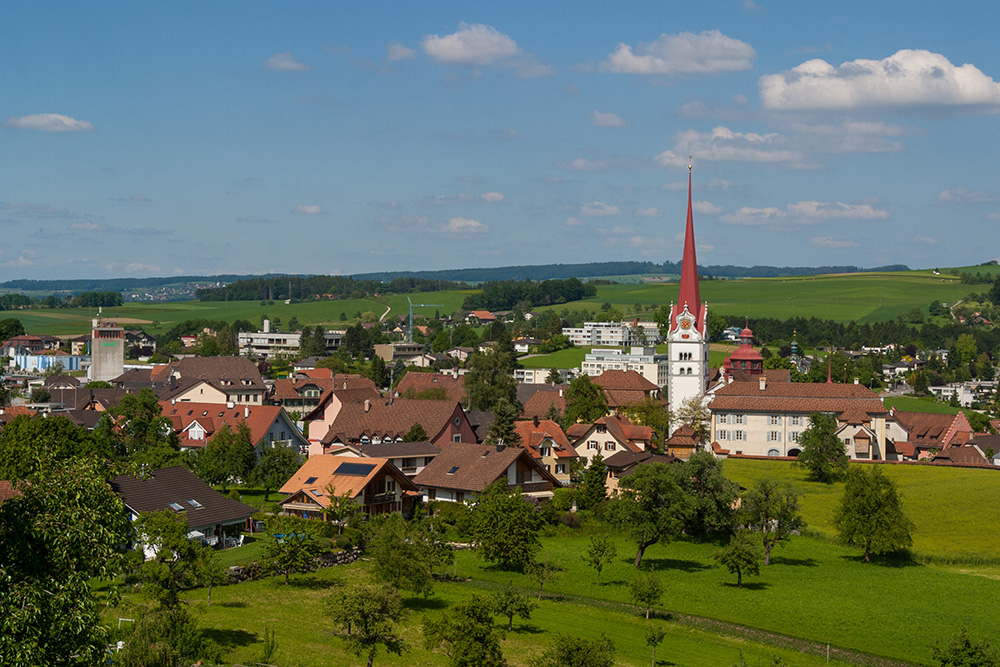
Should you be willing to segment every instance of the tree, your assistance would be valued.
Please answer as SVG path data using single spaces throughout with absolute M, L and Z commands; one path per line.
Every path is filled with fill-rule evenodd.
M 591 537 L 586 555 L 584 557 L 585 562 L 596 570 L 597 574 L 597 584 L 600 585 L 600 581 L 601 573 L 605 565 L 609 563 L 617 557 L 618 553 L 617 546 L 612 538 L 605 535 Z
M 759 544 L 748 531 L 741 530 L 732 535 L 727 546 L 712 557 L 720 566 L 724 567 L 731 573 L 737 575 L 737 587 L 742 589 L 742 579 L 744 575 L 758 575 L 760 570 L 760 563 L 761 557 Z
M 435 649 L 441 646 L 450 659 L 449 663 L 450 667 L 507 667 L 508 663 L 504 660 L 500 643 L 501 633 L 493 627 L 492 616 L 489 602 L 485 597 L 475 594 L 468 599 L 443 613 L 428 617 L 422 627 L 426 649 Z
M 368 332 L 360 321 L 353 326 L 348 328 L 345 333 L 343 341 L 343 347 L 353 358 L 358 359 L 370 358 L 374 356 L 374 349 Z
M 51 399 L 51 394 L 45 387 L 37 387 L 32 389 L 29 400 L 30 403 L 35 404 L 48 403 Z
M 477 495 L 471 518 L 473 539 L 482 557 L 488 562 L 499 565 L 504 570 L 512 568 L 523 570 L 534 558 L 540 547 L 537 534 L 542 524 L 542 517 L 534 505 L 521 494 L 519 489 L 508 489 L 505 477 L 486 488 L 482 494 Z
M 638 466 L 633 474 L 624 478 L 619 484 L 619 495 L 610 502 L 609 516 L 638 546 L 633 565 L 638 569 L 645 551 L 650 546 L 679 533 L 693 511 L 692 500 L 678 484 L 675 471 L 669 464 L 654 463 Z
M 550 560 L 546 559 L 542 561 L 530 563 L 525 569 L 526 574 L 539 584 L 537 601 L 540 602 L 541 595 L 545 584 L 557 580 L 561 574 L 562 568 Z
M 0 664 L 18 667 L 41 665 L 102 665 L 106 659 L 108 629 L 101 624 L 100 609 L 90 583 L 91 579 L 114 580 L 124 569 L 125 559 L 121 547 L 132 539 L 132 527 L 121 498 L 111 488 L 106 478 L 121 472 L 101 460 L 83 457 L 64 461 L 47 460 L 38 472 L 13 482 L 18 493 L 0 503 Z
M 0 321 L 0 339 L 5 341 L 16 336 L 23 335 L 26 333 L 22 323 L 17 318 L 6 318 L 1 320 Z
M 633 601 L 638 605 L 645 607 L 645 619 L 649 619 L 651 607 L 657 603 L 662 597 L 663 593 L 663 587 L 661 581 L 654 573 L 641 571 L 633 577 L 629 583 L 629 591 Z
M 535 602 L 531 601 L 529 596 L 525 594 L 509 582 L 490 595 L 489 600 L 492 612 L 497 615 L 508 618 L 507 632 L 512 631 L 513 616 L 518 616 L 526 621 L 530 619 L 531 612 L 538 606 Z
M 608 498 L 606 485 L 607 477 L 607 468 L 603 462 L 603 455 L 599 451 L 590 461 L 583 475 L 583 484 L 578 497 L 578 504 L 583 509 L 594 509 Z
M 666 630 L 662 627 L 656 626 L 653 624 L 649 624 L 646 629 L 645 636 L 646 645 L 652 647 L 652 659 L 651 666 L 656 667 L 656 649 L 663 641 L 666 635 Z
M 263 452 L 250 472 L 248 482 L 253 486 L 262 488 L 266 491 L 264 501 L 269 502 L 269 493 L 280 488 L 301 467 L 301 456 L 288 447 L 273 446 L 264 448 Z
M 398 589 L 407 590 L 428 596 L 433 586 L 432 572 L 433 562 L 433 554 L 420 532 L 410 527 L 400 514 L 395 513 L 386 517 L 376 531 L 371 543 L 370 553 L 374 561 L 373 573 L 375 577 Z
M 156 468 L 184 463 L 185 459 L 181 454 L 177 438 L 170 420 L 162 415 L 157 396 L 148 388 L 142 388 L 138 394 L 125 394 L 118 405 L 109 409 L 94 431 L 96 437 L 108 443 L 119 458 L 137 463 L 144 463 Z
M 240 422 L 234 431 L 227 423 L 218 429 L 208 442 L 197 460 L 197 474 L 207 483 L 221 485 L 224 493 L 230 482 L 242 483 L 248 479 L 256 461 L 256 456 L 249 427 L 245 422 Z
M 326 487 L 326 493 L 329 500 L 329 505 L 323 509 L 324 514 L 333 522 L 338 526 L 338 534 L 342 534 L 345 523 L 353 516 L 360 512 L 360 507 L 357 500 L 355 499 L 353 489 L 348 490 L 339 495 L 336 494 L 335 487 L 331 484 Z
M 205 548 L 187 537 L 188 529 L 185 515 L 176 514 L 173 510 L 168 509 L 150 513 L 142 514 L 136 524 L 137 541 L 141 546 L 139 552 L 153 553 L 152 558 L 144 561 L 137 570 L 137 576 L 145 591 L 164 608 L 176 608 L 179 604 L 179 596 L 182 591 L 192 588 L 197 584 L 200 553 Z
M 494 411 L 496 406 L 504 399 L 511 405 L 517 404 L 516 382 L 510 371 L 511 363 L 509 354 L 493 351 L 473 354 L 467 361 L 468 371 L 463 378 L 470 411 Z
M 591 423 L 606 415 L 608 411 L 607 397 L 600 386 L 592 382 L 588 375 L 581 375 L 571 381 L 569 386 L 565 393 L 566 407 L 564 413 L 564 419 L 566 424 L 570 425 L 578 422 Z
M 204 637 L 193 618 L 182 607 L 160 609 L 138 615 L 132 635 L 126 642 L 124 649 L 115 655 L 114 662 L 123 667 L 174 667 L 180 664 L 192 664 L 202 658 L 213 664 L 222 661 L 221 651 Z M 102 664 L 107 664 L 107 652 L 104 653 Z
M 848 458 L 843 444 L 836 434 L 837 422 L 833 416 L 820 413 L 812 413 L 809 418 L 810 426 L 800 434 L 799 443 L 802 448 L 796 463 L 808 469 L 814 479 L 821 482 L 829 483 L 846 470 Z
M 692 499 L 692 510 L 685 527 L 688 534 L 704 538 L 711 533 L 730 530 L 735 520 L 735 502 L 739 495 L 739 485 L 724 477 L 720 461 L 707 451 L 695 451 L 688 460 L 680 464 L 681 469 L 677 475 L 680 486 Z
M 673 415 L 675 420 L 687 425 L 693 429 L 700 443 L 706 443 L 710 438 L 710 426 L 711 414 L 705 403 L 703 393 L 685 399 L 680 406 L 676 408 Z
M 519 404 L 512 404 L 503 397 L 493 406 L 494 418 L 488 429 L 484 444 L 490 446 L 502 445 L 513 446 L 521 446 L 521 438 L 514 426 L 521 409 Z
M 792 533 L 804 527 L 804 522 L 799 514 L 798 499 L 799 495 L 786 483 L 778 483 L 764 477 L 756 481 L 753 486 L 743 494 L 740 512 L 741 523 L 757 533 L 764 549 L 764 565 L 769 565 L 771 550 L 778 544 L 789 539 Z
M 207 587 L 207 606 L 211 606 L 212 591 L 214 586 L 228 583 L 230 579 L 228 569 L 222 562 L 217 551 L 211 548 L 201 548 L 198 553 L 198 559 L 196 563 L 196 577 L 198 585 Z
M 331 620 L 345 628 L 345 639 L 350 650 L 359 657 L 367 655 L 367 667 L 372 666 L 379 647 L 384 647 L 388 652 L 400 655 L 407 648 L 397 628 L 404 615 L 402 600 L 398 592 L 387 584 L 358 583 L 345 590 L 335 594 L 327 600 Z
M 554 367 L 551 367 L 546 378 L 546 383 L 554 385 L 560 384 L 562 382 L 562 378 L 560 373 L 558 369 Z
M 294 573 L 306 573 L 314 571 L 317 567 L 316 560 L 322 550 L 314 538 L 306 533 L 292 530 L 284 530 L 279 527 L 267 534 L 264 546 L 265 560 L 273 571 L 284 576 L 285 585 L 289 585 L 289 574 Z
M 410 428 L 403 440 L 406 442 L 424 442 L 429 440 L 428 436 L 423 426 L 419 422 L 415 422 Z
M 554 644 L 543 652 L 539 659 L 534 663 L 535 667 L 612 667 L 615 663 L 615 647 L 611 640 L 602 634 L 600 638 L 594 639 L 557 635 Z
M 372 357 L 369 373 L 369 377 L 374 383 L 377 388 L 383 388 L 388 386 L 389 380 L 385 362 L 382 358 L 376 355 Z
M 18 480 L 25 479 L 54 462 L 61 462 L 72 458 L 94 454 L 102 458 L 108 458 L 111 452 L 92 437 L 91 433 L 62 416 L 50 416 L 43 419 L 20 415 L 6 424 L 0 432 L 0 480 Z
M 842 499 L 834 518 L 839 537 L 846 544 L 863 548 L 865 562 L 870 562 L 870 553 L 881 554 L 895 551 L 912 546 L 911 528 L 912 524 L 903 512 L 902 503 L 894 482 L 883 474 L 880 465 L 857 467 L 848 474 Z
M 647 397 L 641 401 L 624 407 L 623 411 L 633 424 L 649 426 L 653 431 L 653 442 L 657 449 L 663 450 L 670 427 L 670 414 L 666 407 L 660 400 Z
M 1000 656 L 988 641 L 974 639 L 963 626 L 944 648 L 938 644 L 931 647 L 932 656 L 938 663 L 939 667 L 1000 667 Z

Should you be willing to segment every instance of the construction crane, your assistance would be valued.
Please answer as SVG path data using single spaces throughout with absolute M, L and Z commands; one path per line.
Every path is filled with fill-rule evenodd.
M 413 340 L 412 336 L 413 326 L 413 307 L 444 307 L 444 304 L 413 304 L 409 296 L 406 297 L 409 304 L 409 325 L 407 333 L 407 342 L 412 342 Z

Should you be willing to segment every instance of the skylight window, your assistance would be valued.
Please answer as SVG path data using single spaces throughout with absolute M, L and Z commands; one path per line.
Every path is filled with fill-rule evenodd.
M 185 511 L 183 506 L 176 502 L 171 502 L 167 504 L 169 505 L 169 507 L 177 512 Z
M 196 509 L 201 508 L 204 506 L 196 500 L 194 499 L 190 499 L 186 502 L 192 507 Z
M 450 469 L 447 474 L 452 475 L 453 475 L 459 470 L 459 466 L 455 466 Z
M 319 477 L 313 476 L 306 478 L 305 484 L 312 484 L 316 482 L 318 478 Z

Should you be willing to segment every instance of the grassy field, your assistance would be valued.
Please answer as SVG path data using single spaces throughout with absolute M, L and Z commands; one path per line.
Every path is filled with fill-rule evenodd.
M 533 356 L 519 359 L 519 362 L 523 368 L 578 368 L 584 360 L 586 354 L 593 349 L 600 349 L 587 346 L 567 349 L 546 355 Z M 725 358 L 730 355 L 736 346 L 727 344 L 714 344 L 710 344 L 709 357 L 710 367 L 715 368 L 721 366 Z M 660 345 L 656 347 L 658 353 L 666 353 L 667 345 Z
M 882 468 L 886 475 L 895 481 L 902 495 L 904 511 L 915 524 L 913 552 L 918 559 L 934 562 L 1000 565 L 1000 533 L 995 528 L 995 518 L 1000 515 L 1000 471 L 992 469 L 970 469 L 946 467 L 884 464 Z M 827 540 L 834 538 L 833 516 L 843 490 L 843 483 L 824 484 L 807 480 L 806 471 L 787 461 L 770 461 L 729 459 L 723 464 L 726 476 L 744 486 L 749 486 L 757 479 L 764 477 L 788 481 L 803 495 L 800 504 L 809 529 Z
M 886 397 L 883 402 L 888 410 L 894 407 L 902 411 L 916 412 L 938 414 L 956 414 L 963 410 L 934 401 L 910 396 L 899 396 L 897 397 Z

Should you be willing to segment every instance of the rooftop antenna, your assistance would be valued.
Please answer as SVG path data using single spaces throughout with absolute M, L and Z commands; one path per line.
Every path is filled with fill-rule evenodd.
M 444 304 L 413 304 L 409 296 L 406 297 L 409 304 L 409 325 L 407 333 L 407 342 L 413 342 L 412 334 L 413 328 L 413 307 L 444 307 Z

